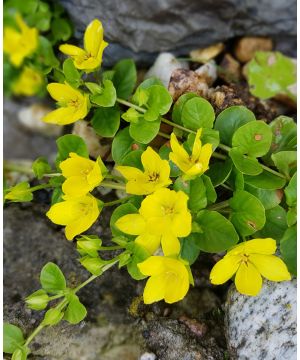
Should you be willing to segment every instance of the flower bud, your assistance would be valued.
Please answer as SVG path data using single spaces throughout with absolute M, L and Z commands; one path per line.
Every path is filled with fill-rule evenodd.
M 46 308 L 48 304 L 49 300 L 49 297 L 47 293 L 43 290 L 39 290 L 28 296 L 25 300 L 27 305 L 30 309 L 37 310 L 42 310 Z

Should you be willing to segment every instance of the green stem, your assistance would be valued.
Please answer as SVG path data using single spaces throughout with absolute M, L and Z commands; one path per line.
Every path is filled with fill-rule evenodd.
M 232 191 L 234 190 L 229 186 L 223 183 L 224 184 L 221 184 L 219 185 L 226 189 Z
M 29 344 L 33 339 L 33 338 L 37 336 L 37 334 L 46 326 L 42 323 L 39 324 L 39 325 L 31 334 L 27 339 L 24 345 L 26 346 L 30 345 Z
M 116 181 L 120 181 L 124 182 L 125 181 L 123 177 L 110 174 L 109 174 L 105 175 L 106 180 L 107 179 L 111 179 Z
M 115 245 L 117 246 L 102 246 L 98 249 L 101 251 L 110 251 L 123 249 L 123 247 L 121 246 Z
M 179 129 L 190 133 L 196 134 L 196 132 L 194 131 L 177 124 L 171 121 L 164 118 L 161 118 L 161 121 L 164 122 L 164 123 Z
M 116 101 L 121 104 L 126 105 L 124 106 L 130 107 L 140 112 L 145 113 L 147 110 L 130 102 L 127 101 L 119 98 L 118 97 Z
M 212 157 L 219 159 L 226 160 L 227 158 L 227 156 L 214 152 L 213 154 L 212 152 Z
M 159 131 L 158 134 L 160 136 L 169 140 L 170 139 L 170 135 L 167 134 L 163 132 Z
M 32 192 L 43 189 L 48 188 L 55 187 L 51 184 L 43 184 L 35 186 L 31 188 L 30 189 L 31 193 Z
M 5 172 L 6 171 L 13 171 L 30 175 L 34 175 L 34 173 L 32 169 L 24 166 L 19 165 L 5 161 L 4 162 L 3 167 Z
M 218 210 L 229 207 L 229 200 L 228 200 L 215 204 L 212 205 L 206 208 L 209 210 Z
M 108 188 L 115 189 L 125 190 L 125 185 L 116 183 L 112 183 L 103 181 L 99 186 L 100 187 L 104 187 Z
M 127 196 L 121 199 L 116 200 L 104 203 L 103 206 L 113 206 L 117 204 L 122 203 L 130 199 L 131 197 L 132 199 L 132 195 L 128 196 Z

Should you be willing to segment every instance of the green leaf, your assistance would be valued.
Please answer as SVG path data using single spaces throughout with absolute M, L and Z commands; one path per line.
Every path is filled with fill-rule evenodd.
M 295 225 L 286 230 L 283 236 L 280 241 L 280 249 L 282 256 L 282 257 L 288 268 L 288 269 L 292 274 L 297 275 L 297 229 Z
M 42 179 L 44 175 L 51 172 L 51 167 L 46 158 L 42 157 L 39 157 L 33 162 L 32 167 L 33 170 L 35 175 L 38 179 Z
M 214 128 L 220 132 L 220 141 L 228 146 L 232 146 L 231 140 L 233 135 L 237 129 L 245 124 L 256 120 L 255 116 L 252 111 L 243 106 L 231 106 L 222 111 L 217 117 Z
M 260 200 L 266 210 L 273 208 L 278 205 L 281 201 L 283 193 L 279 190 L 269 190 L 257 188 L 247 184 L 245 186 L 245 190 L 253 195 Z
M 52 46 L 51 42 L 45 37 L 43 36 L 39 36 L 39 46 L 37 51 L 37 55 L 38 55 L 37 59 L 41 64 L 55 68 L 59 67 L 59 62 L 57 58 L 55 57 Z
M 53 205 L 59 202 L 62 202 L 63 200 L 62 196 L 64 195 L 62 191 L 62 189 L 57 187 L 57 188 L 54 189 L 52 194 L 51 201 L 51 205 Z
M 55 264 L 51 262 L 48 262 L 42 269 L 40 275 L 40 281 L 43 289 L 51 293 L 57 293 L 66 289 L 66 281 L 64 276 L 62 272 L 59 267 Z
M 235 227 L 242 236 L 250 235 L 263 228 L 266 221 L 265 210 L 262 204 L 256 197 L 249 193 L 245 191 L 241 190 L 237 190 L 229 201 L 229 204 L 232 210 L 232 214 L 230 219 Z
M 3 326 L 3 351 L 6 353 L 12 354 L 19 346 L 22 346 L 25 340 L 24 339 L 23 334 L 20 328 L 14 325 L 8 323 L 4 323 Z
M 63 64 L 63 71 L 66 81 L 72 86 L 76 88 L 78 88 L 80 84 L 81 78 L 81 76 L 79 72 L 76 68 L 71 58 L 69 58 L 65 60 Z
M 97 257 L 98 255 L 98 251 L 99 251 L 102 244 L 102 240 L 96 236 L 92 235 L 91 236 L 85 235 L 81 235 L 77 240 L 77 250 L 81 255 L 85 255 L 86 254 L 92 257 Z
M 196 222 L 202 228 L 203 233 L 197 233 L 196 235 L 197 243 L 200 249 L 206 252 L 212 253 L 225 251 L 234 245 L 239 241 L 239 238 L 234 227 L 231 222 L 219 213 L 215 211 L 201 210 L 197 215 Z
M 52 20 L 51 25 L 51 29 L 56 43 L 57 42 L 63 40 L 61 41 L 66 41 L 71 37 L 72 33 L 72 28 L 68 20 L 61 18 L 56 18 Z
M 270 126 L 273 132 L 273 137 L 272 144 L 271 148 L 273 153 L 281 151 L 289 151 L 296 150 L 297 142 L 297 126 L 293 118 L 288 117 L 282 115 L 273 120 L 270 124 Z
M 45 314 L 44 321 L 43 319 L 42 324 L 49 326 L 53 326 L 59 323 L 62 319 L 64 315 L 64 314 L 62 311 L 55 308 L 50 308 Z
M 289 209 L 287 213 L 287 221 L 288 227 L 290 227 L 295 224 L 296 224 L 297 220 L 297 207 L 293 207 L 289 208 Z
M 290 87 L 296 84 L 296 65 L 292 60 L 292 59 L 285 56 L 279 52 L 267 52 L 259 51 L 255 53 L 255 57 L 247 64 L 246 71 L 250 90 L 253 95 L 263 99 L 267 99 L 279 94 L 287 94 L 291 99 L 296 100 L 295 96 L 292 92 Z
M 134 150 L 129 153 L 122 159 L 122 163 L 120 163 L 124 166 L 129 166 L 137 168 L 142 170 L 143 171 L 144 169 L 141 160 L 141 155 L 142 155 L 144 151 L 142 150 Z
M 130 261 L 127 265 L 127 270 L 131 277 L 136 280 L 140 280 L 146 278 L 146 276 L 141 273 L 137 266 L 140 263 L 147 259 L 150 255 L 147 250 L 143 248 L 143 247 L 133 242 L 133 246 L 131 250 L 132 250 L 133 254 L 130 259 Z
M 170 166 L 171 171 L 170 172 L 170 177 L 177 177 L 181 174 L 181 170 L 170 160 L 169 159 L 169 153 L 173 150 L 171 150 L 170 146 L 164 145 L 159 149 L 159 154 L 161 158 L 168 161 Z
M 164 86 L 158 85 L 153 85 L 147 89 L 148 94 L 147 105 L 147 110 L 144 114 L 144 119 L 147 121 L 154 121 L 158 119 L 160 115 L 164 115 L 169 111 L 172 104 L 172 98 L 168 91 Z
M 7 5 L 7 6 L 12 8 L 12 7 L 16 9 L 23 14 L 28 14 L 33 13 L 37 10 L 39 2 L 39 0 L 29 0 L 25 1 L 21 0 L 12 0 L 10 1 L 6 1 L 6 5 L 5 3 L 4 6 Z
M 232 140 L 232 146 L 237 148 L 241 153 L 246 154 L 251 157 L 260 157 L 266 154 L 269 150 L 271 145 L 272 137 L 272 133 L 271 129 L 265 122 L 261 121 L 254 121 L 246 124 L 238 128 L 233 135 Z
M 126 127 L 118 132 L 116 136 L 114 138 L 112 144 L 112 157 L 116 164 L 122 164 L 122 162 L 123 158 L 127 155 L 133 150 L 144 150 L 146 146 L 136 141 L 130 136 L 129 131 L 129 127 Z
M 96 133 L 101 136 L 106 137 L 114 137 L 118 130 L 120 125 L 120 114 L 119 109 L 118 109 L 114 107 L 112 108 L 99 108 L 94 111 L 94 114 L 92 118 L 91 123 Z
M 116 221 L 123 216 L 129 214 L 137 213 L 138 211 L 136 207 L 132 204 L 131 203 L 127 203 L 121 205 L 114 210 L 111 216 L 110 223 L 110 225 L 113 236 L 117 237 L 118 236 L 122 236 L 122 235 L 128 238 L 133 239 L 135 238 L 135 236 L 126 234 L 124 233 L 115 226 Z
M 49 297 L 45 290 L 41 289 L 35 292 L 30 295 L 25 299 L 27 307 L 34 310 L 42 310 L 46 308 L 50 299 L 49 298 Z
M 159 131 L 160 127 L 160 120 L 153 121 L 149 122 L 142 119 L 135 123 L 131 123 L 129 127 L 129 132 L 131 137 L 135 140 L 143 144 L 147 144 L 153 140 L 155 138 Z
M 111 107 L 115 105 L 117 96 L 116 91 L 116 90 L 112 81 L 110 80 L 104 80 L 103 83 L 103 88 L 101 88 L 101 93 L 97 93 L 93 95 L 90 96 L 90 98 L 91 102 L 97 105 L 104 107 Z
M 99 257 L 95 257 L 85 256 L 79 259 L 82 266 L 92 274 L 96 276 L 98 276 L 102 274 L 102 266 L 107 262 L 103 260 Z
M 189 197 L 188 203 L 188 207 L 191 211 L 195 212 L 206 207 L 207 205 L 206 191 L 206 187 L 201 177 L 199 177 L 193 180 L 189 181 L 185 181 L 180 177 L 178 177 L 175 182 L 174 185 L 174 190 L 178 191 L 180 190 L 186 193 Z
M 208 202 L 208 204 L 213 203 L 217 200 L 217 194 L 210 178 L 206 175 L 202 175 L 202 179 L 206 188 L 206 195 Z
M 215 115 L 214 110 L 212 106 L 208 101 L 203 98 L 199 97 L 195 97 L 188 100 L 184 105 L 182 111 L 182 121 L 185 127 L 195 131 L 201 128 L 212 128 L 214 123 Z
M 29 349 L 26 347 L 23 347 L 16 349 L 13 354 L 11 360 L 26 360 L 27 358 L 28 352 L 29 354 Z
M 263 170 L 261 164 L 255 158 L 251 158 L 247 156 L 242 154 L 238 148 L 233 148 L 229 151 L 229 155 L 235 167 L 242 173 L 248 175 L 256 175 L 260 174 Z
M 282 207 L 278 205 L 278 206 L 271 208 L 273 209 L 266 210 L 266 222 L 263 228 L 255 234 L 255 237 L 267 238 L 268 237 L 272 238 L 278 241 L 281 239 L 284 233 L 287 228 L 287 223 L 286 212 Z
M 230 159 L 226 159 L 224 163 L 224 161 L 217 161 L 211 164 L 208 171 L 206 173 L 210 178 L 214 187 L 216 187 L 226 182 L 226 181 L 229 177 L 232 170 L 232 162 Z
M 79 296 L 73 295 L 69 303 L 64 315 L 64 319 L 68 321 L 69 323 L 73 324 L 77 324 L 83 320 L 86 316 L 87 315 L 87 311 L 85 307 L 80 301 L 78 297 Z
M 244 177 L 245 183 L 257 188 L 264 189 L 274 190 L 283 188 L 286 182 L 286 180 L 285 179 L 271 173 L 267 171 L 263 170 L 259 175 L 255 176 L 251 176 L 245 175 Z
M 286 187 L 284 191 L 286 199 L 286 202 L 288 206 L 293 207 L 297 205 L 297 173 L 295 173 L 291 179 L 287 187 Z
M 281 151 L 271 155 L 271 157 L 275 165 L 279 171 L 281 173 L 288 177 L 296 171 L 297 167 L 297 152 L 295 151 Z
M 113 69 L 115 72 L 112 80 L 116 88 L 117 96 L 125 100 L 129 98 L 133 91 L 137 80 L 137 74 L 135 64 L 132 59 L 125 59 L 120 61 L 115 65 Z
M 81 156 L 88 158 L 89 155 L 87 147 L 83 139 L 80 136 L 68 134 L 58 138 L 56 141 L 58 149 L 58 155 L 56 160 L 56 164 L 68 158 L 71 151 Z
M 30 186 L 28 182 L 21 182 L 8 190 L 4 197 L 5 200 L 9 200 L 12 202 L 28 202 L 32 201 L 33 197 L 33 195 L 30 189 Z
M 182 112 L 183 108 L 187 101 L 195 97 L 198 97 L 198 95 L 194 93 L 187 93 L 182 95 L 181 95 L 175 103 L 173 107 L 172 114 L 172 121 L 176 123 L 182 125 Z
M 194 233 L 193 233 L 188 236 L 189 237 L 182 238 L 180 239 L 181 247 L 180 257 L 183 259 L 188 261 L 191 266 L 197 259 L 200 253 L 200 249 L 198 243 L 198 234 Z

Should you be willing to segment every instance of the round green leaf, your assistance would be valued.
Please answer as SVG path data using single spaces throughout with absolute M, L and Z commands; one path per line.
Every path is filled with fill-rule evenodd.
M 134 150 L 127 154 L 122 160 L 122 161 L 121 165 L 125 166 L 129 166 L 141 169 L 142 170 L 144 170 L 143 167 L 141 160 L 141 155 L 142 155 L 144 151 L 142 150 Z
M 116 89 L 118 98 L 127 99 L 132 93 L 134 89 L 137 79 L 137 74 L 135 64 L 132 59 L 125 59 L 120 61 L 115 65 L 113 69 L 114 71 L 113 80 L 112 80 Z
M 8 323 L 4 323 L 3 326 L 3 351 L 6 353 L 12 354 L 18 347 L 18 346 L 22 346 L 24 342 L 24 339 L 23 334 L 20 328 L 14 325 Z
M 71 58 L 69 58 L 65 60 L 63 64 L 63 72 L 66 80 L 70 85 L 75 87 L 77 88 L 80 84 L 80 80 L 81 76 L 79 72 L 76 68 Z
M 135 123 L 130 123 L 129 129 L 129 133 L 132 138 L 137 141 L 143 144 L 147 144 L 153 140 L 155 138 L 159 131 L 160 127 L 160 120 L 153 121 L 149 122 L 142 119 Z
M 283 188 L 286 182 L 286 180 L 269 172 L 264 170 L 264 171 L 259 174 L 256 176 L 251 176 L 245 175 L 244 177 L 245 183 L 246 183 L 256 188 L 263 189 L 274 190 Z
M 278 205 L 281 201 L 282 197 L 282 192 L 277 190 L 269 190 L 257 188 L 247 184 L 245 184 L 245 190 L 253 195 L 259 199 L 263 205 L 266 210 L 273 208 Z
M 286 264 L 290 272 L 295 275 L 297 274 L 297 229 L 295 225 L 290 228 L 287 229 L 284 234 L 280 241 L 280 249 L 282 256 L 282 257 Z
M 185 102 L 182 111 L 182 121 L 185 127 L 195 131 L 201 128 L 212 128 L 214 123 L 215 115 L 214 110 L 212 106 L 208 101 L 203 98 L 199 97 L 195 97 Z
M 182 238 L 180 239 L 181 247 L 180 257 L 183 259 L 188 261 L 191 266 L 194 262 L 195 262 L 198 257 L 200 253 L 200 249 L 198 245 L 198 234 L 194 233 L 192 235 L 191 233 L 188 237 Z
M 271 208 L 273 209 L 266 210 L 265 214 L 266 216 L 266 222 L 263 228 L 255 234 L 255 237 L 268 238 L 272 238 L 278 241 L 281 239 L 284 234 L 284 233 L 288 226 L 287 225 L 287 221 L 286 212 L 282 207 L 278 205 L 278 206 Z
M 172 114 L 172 121 L 176 123 L 182 125 L 182 112 L 183 108 L 187 101 L 195 97 L 198 97 L 198 95 L 194 93 L 187 93 L 182 95 L 181 95 L 175 103 L 173 107 Z
M 116 108 L 99 108 L 97 109 L 96 109 L 92 118 L 91 123 L 96 133 L 101 136 L 106 137 L 112 137 L 115 135 L 119 128 L 120 124 L 120 111 Z
M 40 282 L 42 286 L 42 288 L 48 292 L 52 293 L 56 293 L 58 292 L 66 289 L 66 281 L 64 276 L 62 272 L 59 267 L 55 264 L 51 262 L 48 262 L 42 269 L 40 275 Z
M 180 190 L 186 193 L 189 197 L 188 203 L 188 207 L 191 211 L 195 212 L 206 207 L 207 206 L 206 187 L 201 177 L 199 177 L 193 180 L 189 181 L 185 181 L 180 177 L 178 177 L 175 182 L 174 185 L 174 190 L 178 191 Z
M 58 151 L 58 155 L 56 160 L 56 164 L 68 158 L 70 152 L 73 152 L 79 155 L 84 157 L 88 157 L 89 155 L 87 147 L 83 139 L 80 136 L 68 134 L 61 137 L 60 137 L 56 140 Z
M 141 273 L 137 266 L 140 263 L 147 259 L 150 255 L 146 249 L 145 249 L 141 246 L 133 242 L 131 250 L 133 253 L 128 264 L 127 265 L 127 270 L 131 277 L 136 280 L 141 280 L 145 278 L 147 277 Z
M 271 158 L 279 171 L 279 172 L 283 174 L 287 177 L 289 177 L 292 172 L 293 174 L 297 167 L 297 152 L 295 151 L 281 151 L 274 154 L 272 154 Z
M 232 146 L 238 148 L 241 153 L 249 155 L 251 157 L 260 157 L 266 154 L 269 150 L 271 145 L 272 139 L 272 133 L 271 129 L 265 122 L 261 121 L 254 121 L 246 124 L 238 128 L 233 135 L 232 140 Z
M 101 88 L 101 92 L 91 95 L 90 98 L 91 102 L 99 106 L 104 107 L 111 107 L 115 105 L 117 97 L 116 92 L 116 90 L 112 81 L 107 79 L 103 81 L 103 88 Z
M 228 159 L 224 161 L 226 162 L 221 161 L 217 161 L 211 164 L 210 165 L 209 169 L 206 173 L 210 178 L 214 187 L 224 183 L 228 178 L 229 177 L 232 170 L 232 160 Z
M 71 37 L 72 33 L 72 28 L 70 24 L 66 19 L 60 18 L 54 18 L 51 24 L 51 29 L 56 42 L 57 41 L 61 40 L 66 41 Z
M 69 303 L 64 315 L 64 319 L 68 321 L 68 322 L 72 324 L 76 324 L 83 320 L 86 316 L 87 315 L 87 311 L 85 307 L 80 301 L 78 297 L 79 296 L 73 295 Z
M 116 164 L 122 164 L 122 161 L 124 157 L 134 150 L 144 150 L 146 146 L 136 141 L 130 136 L 129 131 L 129 127 L 126 127 L 118 132 L 116 136 L 114 138 L 112 144 L 112 157 Z
M 212 253 L 225 251 L 230 248 L 238 242 L 239 238 L 234 227 L 229 220 L 228 220 L 218 212 L 214 211 L 203 210 L 198 213 L 196 220 L 197 223 L 201 228 L 203 232 L 195 234 L 197 238 L 197 243 L 200 249 L 206 252 Z
M 238 128 L 245 124 L 256 120 L 255 115 L 250 110 L 243 106 L 231 106 L 224 110 L 217 116 L 214 128 L 220 132 L 220 141 L 228 146 L 232 146 L 231 140 L 233 135 Z
M 293 207 L 297 205 L 297 173 L 295 173 L 287 186 L 284 191 L 286 199 L 286 204 L 287 202 L 288 206 Z
M 263 170 L 260 163 L 255 158 L 251 158 L 247 156 L 242 154 L 238 148 L 233 148 L 229 151 L 229 155 L 234 165 L 241 173 L 249 175 L 256 175 L 260 174 Z
M 148 109 L 144 115 L 146 120 L 147 113 L 154 109 L 157 114 L 159 115 L 163 115 L 167 113 L 169 111 L 172 104 L 172 98 L 168 91 L 164 86 L 158 85 L 152 85 L 148 90 L 149 96 L 147 101 L 147 105 Z M 154 119 L 150 120 L 151 121 L 155 120 L 158 116 Z
M 245 191 L 241 190 L 237 190 L 234 194 L 234 196 L 230 199 L 229 203 L 232 210 L 231 220 L 233 224 L 238 231 L 242 236 L 250 235 L 263 228 L 266 220 L 265 214 L 265 210 L 262 204 L 256 197 L 249 193 Z

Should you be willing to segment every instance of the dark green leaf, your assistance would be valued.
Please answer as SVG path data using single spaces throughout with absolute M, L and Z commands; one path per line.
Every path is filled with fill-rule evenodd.
M 163 145 L 159 150 L 159 154 L 162 159 L 170 161 L 169 162 L 169 164 L 171 169 L 170 176 L 173 177 L 177 177 L 181 174 L 181 170 L 171 161 L 169 159 L 169 153 L 171 152 L 171 148 L 169 146 L 165 145 Z
M 282 257 L 286 264 L 289 270 L 292 274 L 297 275 L 297 229 L 295 225 L 286 230 L 281 240 L 280 241 L 280 249 L 282 256 Z
M 280 240 L 284 233 L 287 228 L 287 226 L 286 211 L 279 205 L 275 207 L 266 211 L 265 216 L 266 214 L 266 222 L 263 228 L 255 234 L 255 237 L 268 238 L 272 238 L 278 241 Z
M 144 170 L 143 167 L 141 160 L 141 156 L 144 151 L 142 150 L 134 150 L 129 153 L 122 159 L 122 163 L 120 163 L 124 166 L 130 166 L 141 169 L 142 171 Z
M 51 24 L 51 29 L 56 42 L 61 40 L 66 41 L 71 37 L 72 33 L 72 28 L 68 20 L 61 18 L 54 18 Z
M 257 188 L 264 189 L 274 190 L 283 188 L 286 182 L 286 180 L 285 179 L 278 176 L 267 171 L 263 170 L 259 175 L 255 176 L 250 176 L 246 175 L 244 176 L 245 182 L 246 183 L 252 186 Z
M 229 177 L 232 170 L 232 160 L 228 159 L 224 161 L 218 161 L 211 164 L 208 171 L 206 173 L 210 178 L 212 182 L 214 187 L 216 187 L 219 185 L 225 183 L 228 178 Z
M 194 93 L 188 93 L 181 95 L 175 103 L 173 107 L 172 114 L 172 119 L 175 123 L 183 125 L 182 124 L 182 111 L 184 106 L 187 101 L 195 97 L 198 97 L 198 95 Z
M 297 220 L 297 207 L 293 207 L 289 208 L 289 209 L 287 213 L 287 223 L 289 227 L 290 227 L 295 224 L 296 224 Z
M 58 149 L 58 156 L 56 160 L 57 163 L 61 162 L 69 157 L 70 152 L 73 152 L 79 155 L 84 157 L 88 157 L 89 155 L 87 147 L 83 139 L 80 137 L 76 135 L 67 134 L 57 139 L 56 141 Z
M 202 175 L 202 179 L 206 188 L 206 196 L 209 204 L 210 203 L 215 203 L 215 202 L 217 198 L 217 194 L 210 178 L 206 175 Z
M 97 134 L 104 137 L 114 137 L 119 128 L 120 124 L 120 113 L 119 109 L 115 108 L 99 108 L 95 110 L 91 122 L 94 129 Z
M 185 181 L 180 177 L 178 177 L 175 182 L 174 185 L 174 190 L 178 191 L 180 190 L 186 193 L 189 197 L 188 203 L 188 207 L 191 211 L 195 212 L 206 207 L 207 205 L 206 191 L 206 187 L 201 177 L 199 177 L 193 180 L 189 181 Z
M 135 64 L 132 59 L 125 59 L 120 61 L 115 65 L 113 69 L 115 72 L 112 80 L 115 86 L 117 92 L 117 96 L 123 99 L 127 99 L 132 93 L 134 89 L 137 79 L 137 74 Z
M 281 201 L 283 194 L 283 192 L 279 190 L 269 190 L 257 188 L 247 184 L 245 186 L 245 190 L 253 195 L 259 199 L 263 205 L 266 210 L 273 208 L 278 205 Z
M 194 233 L 193 233 L 188 236 L 189 237 L 182 238 L 180 239 L 181 247 L 180 257 L 183 259 L 188 261 L 191 266 L 194 262 L 195 262 L 198 257 L 200 253 L 200 249 L 198 243 L 199 242 L 198 238 L 198 234 Z
M 133 254 L 131 258 L 129 263 L 127 264 L 127 268 L 128 272 L 133 279 L 138 280 L 144 279 L 146 276 L 143 275 L 138 268 L 137 265 L 147 259 L 150 255 L 146 249 L 145 249 L 141 246 L 135 243 L 132 244 L 134 245 L 132 249 Z
M 287 186 L 284 191 L 286 199 L 286 203 L 291 207 L 293 207 L 297 205 L 297 173 L 295 173 Z

